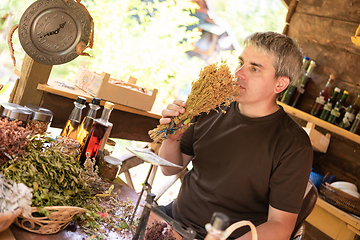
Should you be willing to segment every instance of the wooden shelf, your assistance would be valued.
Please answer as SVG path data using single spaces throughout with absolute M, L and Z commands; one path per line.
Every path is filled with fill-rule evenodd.
M 360 218 L 354 215 L 347 213 L 328 203 L 322 199 L 318 198 L 314 209 L 311 214 L 307 217 L 306 221 L 327 235 L 333 239 L 340 240 L 354 240 L 355 236 L 360 234 Z
M 327 122 L 300 110 L 292 107 L 286 104 L 279 102 L 278 101 L 279 106 L 280 104 L 288 114 L 299 118 L 308 122 L 311 122 L 318 126 L 338 135 L 342 136 L 359 144 L 360 144 L 360 136 L 349 131 Z

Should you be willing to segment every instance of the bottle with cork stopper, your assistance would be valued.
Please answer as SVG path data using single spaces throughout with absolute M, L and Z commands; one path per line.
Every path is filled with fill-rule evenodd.
M 319 95 L 316 99 L 311 110 L 310 114 L 319 118 L 322 111 L 325 104 L 331 96 L 332 94 L 331 92 L 335 77 L 333 74 L 330 74 L 329 78 L 324 88 L 319 94 Z

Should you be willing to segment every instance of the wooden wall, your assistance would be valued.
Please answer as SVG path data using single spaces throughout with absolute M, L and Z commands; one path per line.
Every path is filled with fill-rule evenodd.
M 346 89 L 349 93 L 347 105 L 353 103 L 360 92 L 360 47 L 352 43 L 351 39 L 360 23 L 360 0 L 299 0 L 295 10 L 291 17 L 287 35 L 296 39 L 302 48 L 305 55 L 316 62 L 317 65 L 306 87 L 306 93 L 302 96 L 297 108 L 308 113 L 309 113 L 316 98 L 325 85 L 330 74 L 336 75 L 335 85 L 342 90 Z M 324 172 L 328 171 L 335 175 L 338 179 L 355 182 L 360 190 L 360 144 L 355 143 L 332 133 L 329 149 L 324 156 L 320 156 L 313 166 Z M 326 130 L 319 129 L 324 133 Z

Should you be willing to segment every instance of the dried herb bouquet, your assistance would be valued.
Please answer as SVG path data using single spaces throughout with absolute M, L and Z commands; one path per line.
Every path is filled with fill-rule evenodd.
M 4 164 L 9 160 L 15 157 L 23 155 L 25 152 L 25 147 L 27 147 L 29 143 L 28 136 L 30 131 L 22 126 L 22 122 L 17 120 L 12 121 L 5 118 L 0 120 L 0 167 Z
M 236 84 L 234 77 L 225 61 L 221 61 L 220 64 L 216 63 L 210 64 L 201 69 L 198 79 L 193 81 L 191 91 L 186 102 L 185 112 L 174 118 L 172 120 L 169 124 L 158 125 L 155 129 L 149 131 L 150 138 L 156 143 L 160 143 L 165 139 L 168 134 L 173 134 L 178 129 L 189 123 L 192 117 L 200 114 L 201 113 L 208 113 L 212 110 L 222 105 L 228 105 L 233 101 L 234 101 L 239 92 L 239 88 Z

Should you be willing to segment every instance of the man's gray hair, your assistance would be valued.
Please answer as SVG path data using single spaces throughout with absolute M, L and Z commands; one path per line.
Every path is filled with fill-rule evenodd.
M 243 47 L 249 46 L 253 46 L 259 50 L 263 51 L 266 54 L 272 54 L 275 59 L 273 64 L 275 69 L 275 78 L 282 76 L 289 77 L 290 81 L 289 85 L 295 81 L 299 75 L 301 71 L 303 55 L 301 49 L 297 43 L 291 38 L 285 35 L 279 33 L 271 32 L 255 32 L 244 39 L 243 43 Z

